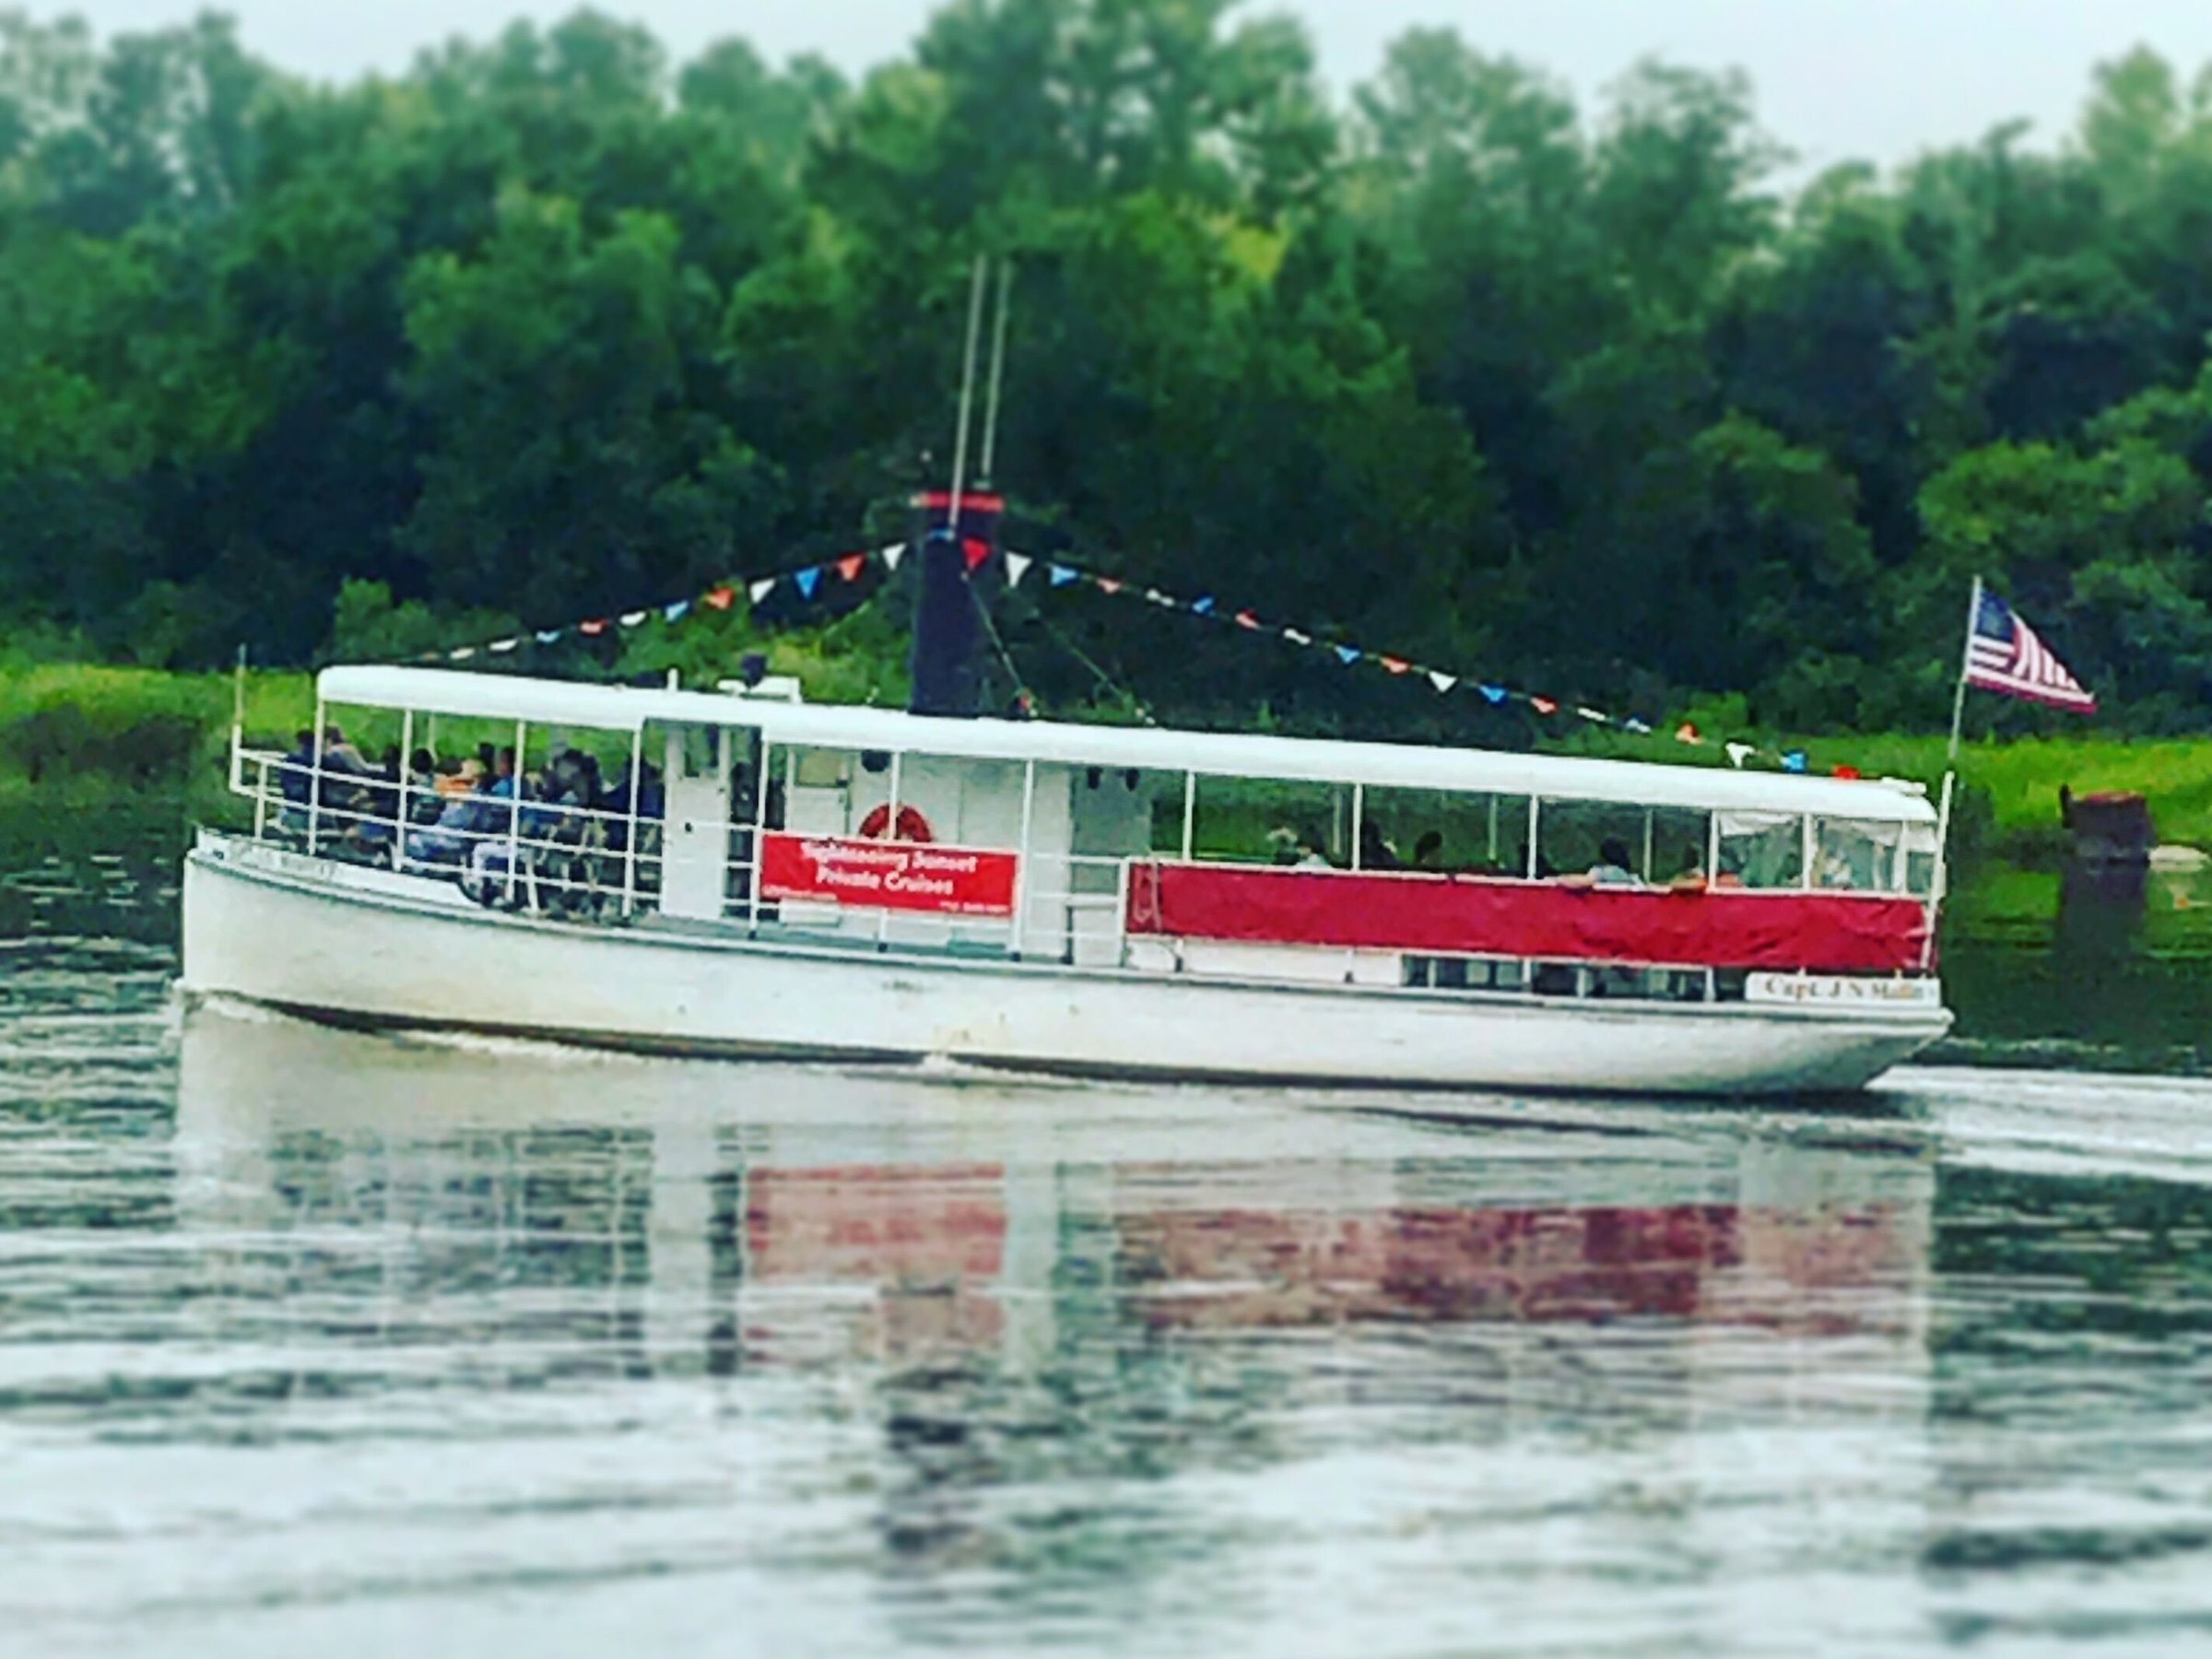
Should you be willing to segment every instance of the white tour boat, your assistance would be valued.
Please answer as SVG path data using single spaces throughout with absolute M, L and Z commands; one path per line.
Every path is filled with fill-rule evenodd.
M 1101 1074 L 1573 1089 L 1733 1093 L 1854 1089 L 1947 1031 L 1932 944 L 1942 876 L 1937 815 L 1917 785 L 1398 745 L 953 717 L 727 692 L 628 688 L 400 667 L 335 667 L 321 674 L 312 746 L 288 758 L 233 747 L 233 785 L 253 804 L 251 831 L 200 833 L 183 875 L 183 988 L 359 1027 L 460 1029 L 680 1053 L 959 1062 Z M 503 794 L 410 769 L 418 748 L 489 738 Z M 335 719 L 397 742 L 410 767 L 378 776 L 332 734 Z

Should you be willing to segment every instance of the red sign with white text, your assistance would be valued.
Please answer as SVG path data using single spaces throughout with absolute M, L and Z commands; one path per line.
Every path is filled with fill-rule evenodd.
M 762 840 L 760 892 L 765 900 L 829 900 L 857 907 L 985 917 L 1012 917 L 1018 860 L 1017 853 L 912 842 L 781 833 L 767 834 Z

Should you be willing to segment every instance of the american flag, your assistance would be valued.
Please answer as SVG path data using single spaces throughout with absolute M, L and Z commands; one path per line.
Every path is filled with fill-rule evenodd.
M 1971 686 L 2080 712 L 2094 712 L 2097 700 L 2073 677 L 2030 629 L 2003 600 L 1983 589 L 1979 594 L 1967 656 L 1966 681 Z

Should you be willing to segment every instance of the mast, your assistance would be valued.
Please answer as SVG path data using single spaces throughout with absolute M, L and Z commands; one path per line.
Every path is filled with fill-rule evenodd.
M 916 538 L 921 554 L 911 662 L 910 713 L 974 719 L 981 712 L 984 686 L 978 660 L 983 618 L 977 582 L 988 580 L 995 555 L 1000 500 L 988 494 L 969 494 L 969 463 L 989 260 L 978 255 L 971 272 L 951 486 L 946 493 L 924 492 L 916 502 L 921 517 Z
M 978 479 L 987 487 L 995 479 L 995 443 L 998 431 L 1013 271 L 1012 262 L 1002 260 L 994 336 L 982 457 Z

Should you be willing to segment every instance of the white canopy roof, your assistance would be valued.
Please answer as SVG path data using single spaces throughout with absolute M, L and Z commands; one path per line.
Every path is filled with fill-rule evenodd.
M 1919 785 L 1726 770 L 1720 767 L 1618 761 L 1402 744 L 1348 742 L 1144 727 L 935 718 L 879 708 L 745 700 L 720 693 L 604 686 L 502 675 L 386 666 L 340 666 L 320 675 L 319 692 L 327 702 L 628 732 L 653 722 L 757 727 L 772 745 L 1200 773 L 1206 775 L 1515 795 L 1697 809 L 1761 810 L 1931 824 L 1936 816 Z

